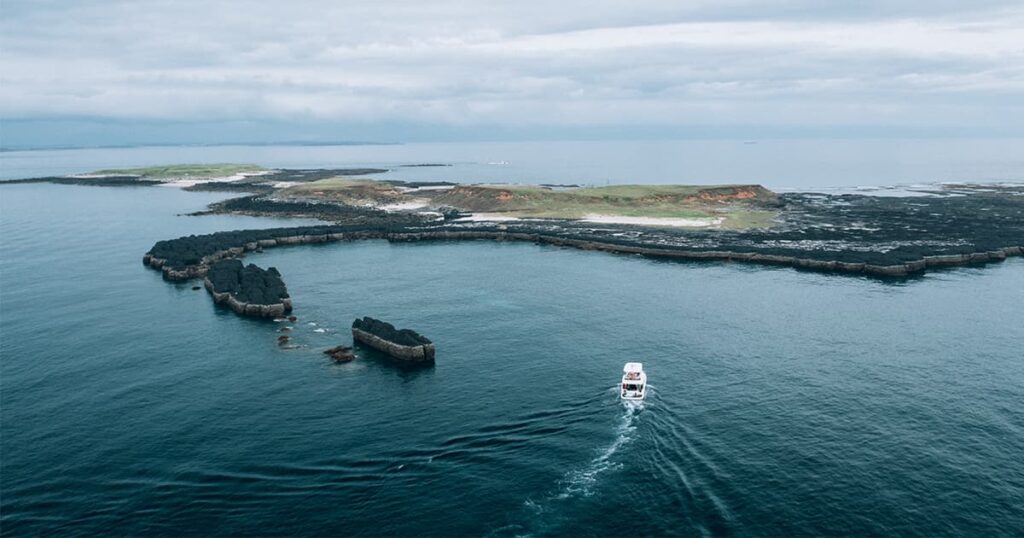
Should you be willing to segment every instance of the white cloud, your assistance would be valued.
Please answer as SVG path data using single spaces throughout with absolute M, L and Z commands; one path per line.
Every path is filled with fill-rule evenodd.
M 258 3 L 179 1 L 154 2 L 4 3 L 0 50 L 0 115 L 10 118 L 90 116 L 129 119 L 246 119 L 360 121 L 412 121 L 445 124 L 579 125 L 618 124 L 690 125 L 712 123 L 779 125 L 881 125 L 983 127 L 1024 117 L 1024 9 L 1011 2 L 984 2 L 964 8 L 960 2 L 865 2 L 860 10 L 847 3 L 730 1 L 679 2 L 458 2 L 378 1 Z

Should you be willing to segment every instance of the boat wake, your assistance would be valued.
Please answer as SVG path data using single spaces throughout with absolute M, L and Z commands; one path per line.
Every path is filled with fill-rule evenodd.
M 598 449 L 595 456 L 583 466 L 568 472 L 559 482 L 555 492 L 541 498 L 528 498 L 523 503 L 525 522 L 521 520 L 496 529 L 488 535 L 493 536 L 526 536 L 552 534 L 554 529 L 564 525 L 562 504 L 594 495 L 602 475 L 623 465 L 616 456 L 623 448 L 635 439 L 639 423 L 638 417 L 644 406 L 643 402 L 621 402 L 622 413 L 616 422 L 614 429 L 615 436 L 611 443 Z M 618 387 L 609 388 L 608 396 L 613 395 L 618 404 Z
M 566 499 L 575 495 L 588 496 L 592 495 L 592 488 L 601 474 L 611 469 L 621 467 L 621 463 L 616 463 L 612 458 L 619 450 L 633 439 L 636 429 L 636 417 L 643 408 L 643 402 L 626 402 L 624 406 L 624 413 L 620 418 L 615 430 L 616 436 L 612 443 L 599 452 L 597 456 L 589 462 L 586 467 L 568 473 L 563 481 L 565 485 L 563 489 L 555 498 Z

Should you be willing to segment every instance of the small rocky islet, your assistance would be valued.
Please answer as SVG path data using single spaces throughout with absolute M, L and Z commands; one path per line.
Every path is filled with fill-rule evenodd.
M 239 259 L 230 258 L 216 261 L 210 265 L 204 278 L 204 284 L 216 303 L 226 305 L 237 313 L 253 317 L 278 318 L 292 311 L 292 303 L 281 275 L 274 266 L 264 270 L 254 264 L 244 265 Z
M 410 329 L 398 329 L 392 324 L 370 317 L 364 317 L 355 319 L 352 325 L 353 342 L 374 349 L 406 365 L 430 365 L 434 363 L 435 347 L 432 341 Z M 350 362 L 356 358 L 353 348 L 345 345 L 338 345 L 322 352 L 338 363 Z
M 433 363 L 435 358 L 435 347 L 432 341 L 411 329 L 397 329 L 392 324 L 370 317 L 364 317 L 354 321 L 352 325 L 353 340 L 407 363 L 428 364 Z

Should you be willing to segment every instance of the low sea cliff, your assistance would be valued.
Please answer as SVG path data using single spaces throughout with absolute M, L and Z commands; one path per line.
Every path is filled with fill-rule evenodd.
M 210 266 L 204 279 L 204 286 L 214 299 L 214 303 L 226 305 L 238 314 L 249 316 L 274 318 L 283 316 L 292 310 L 292 302 L 279 272 L 273 266 L 265 270 L 253 264 L 245 266 L 238 259 L 227 259 L 215 262 Z
M 435 347 L 432 341 L 409 329 L 397 329 L 389 323 L 369 317 L 366 317 L 353 321 L 352 330 L 354 340 L 384 353 L 394 358 L 411 363 L 433 363 L 435 358 Z

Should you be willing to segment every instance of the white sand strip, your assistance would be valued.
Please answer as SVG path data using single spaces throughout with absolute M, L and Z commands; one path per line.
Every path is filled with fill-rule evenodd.
M 237 173 L 233 175 L 220 177 L 205 177 L 193 178 L 186 176 L 179 178 L 167 178 L 160 186 L 166 186 L 183 188 L 193 186 L 199 184 L 213 182 L 236 182 L 249 177 L 256 177 L 271 174 L 276 170 L 264 170 L 262 171 Z
M 621 224 L 647 226 L 676 227 L 706 227 L 715 226 L 720 224 L 725 220 L 722 218 L 669 218 L 647 217 L 633 217 L 613 215 L 587 214 L 581 220 L 585 222 L 589 222 L 603 224 Z
M 380 209 L 391 212 L 394 211 L 406 211 L 424 208 L 428 205 L 429 200 L 410 200 L 412 201 L 387 204 L 376 206 Z

